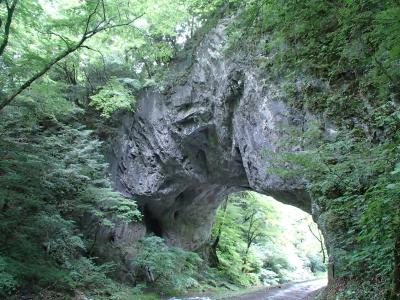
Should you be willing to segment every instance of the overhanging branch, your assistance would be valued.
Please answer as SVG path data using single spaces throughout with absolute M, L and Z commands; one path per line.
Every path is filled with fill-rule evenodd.
M 107 30 L 131 25 L 134 22 L 143 16 L 143 14 L 125 22 L 120 23 L 112 24 L 110 18 L 108 21 L 106 18 L 106 14 L 107 13 L 103 12 L 101 20 L 95 25 L 93 29 L 89 29 L 92 19 L 96 14 L 100 6 L 105 7 L 100 3 L 103 3 L 103 0 L 99 0 L 96 5 L 93 11 L 89 15 L 85 23 L 85 28 L 81 38 L 76 44 L 72 46 L 68 46 L 64 51 L 47 63 L 42 69 L 38 71 L 22 84 L 22 85 L 9 95 L 0 98 L 0 111 L 6 106 L 10 104 L 15 98 L 28 88 L 37 80 L 49 71 L 53 66 L 72 53 L 83 47 L 89 48 L 83 45 L 87 40 L 99 33 Z M 10 8 L 14 11 L 16 4 L 18 0 L 14 0 Z M 5 47 L 7 45 L 7 41 L 3 39 L 3 45 L 5 41 Z M 11 18 L 12 20 L 12 13 Z M 11 19 L 10 22 L 11 25 Z M 1 57 L 1 51 L 0 54 Z

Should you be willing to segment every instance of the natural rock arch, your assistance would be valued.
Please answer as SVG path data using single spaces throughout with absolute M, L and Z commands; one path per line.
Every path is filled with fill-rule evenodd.
M 135 112 L 125 117 L 120 137 L 115 145 L 112 163 L 112 172 L 116 188 L 125 194 L 136 196 L 143 211 L 147 228 L 165 238 L 169 243 L 182 246 L 188 249 L 198 249 L 207 241 L 216 209 L 226 194 L 236 190 L 248 189 L 271 196 L 280 201 L 311 212 L 311 200 L 305 190 L 304 181 L 300 179 L 288 180 L 268 172 L 268 163 L 264 152 L 296 151 L 296 147 L 288 150 L 280 141 L 285 134 L 284 128 L 288 126 L 305 127 L 310 116 L 305 111 L 295 111 L 286 105 L 278 82 L 270 81 L 256 63 L 256 55 L 244 52 L 233 55 L 224 55 L 224 47 L 226 43 L 225 23 L 221 22 L 216 28 L 206 35 L 190 58 L 176 65 L 173 71 L 174 79 L 166 91 L 147 90 L 140 98 Z

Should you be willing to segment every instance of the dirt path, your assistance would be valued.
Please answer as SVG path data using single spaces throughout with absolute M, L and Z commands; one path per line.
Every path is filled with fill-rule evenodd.
M 317 291 L 325 287 L 327 283 L 327 279 L 321 279 L 319 280 L 315 280 L 297 283 L 294 283 L 283 285 L 280 287 L 259 289 L 255 291 L 248 292 L 244 292 L 234 296 L 232 295 L 226 296 L 222 295 L 214 296 L 205 295 L 199 296 L 192 296 L 165 298 L 163 299 L 174 300 L 211 300 L 215 299 L 222 300 L 262 300 L 266 299 L 275 300 L 311 300 L 315 296 Z
M 326 286 L 327 282 L 324 278 L 321 280 L 317 280 L 298 283 L 289 284 L 281 287 L 282 288 L 274 288 L 262 290 L 238 296 L 223 298 L 221 299 L 228 300 L 262 300 L 266 299 L 271 300 L 303 300 L 307 299 L 316 291 Z

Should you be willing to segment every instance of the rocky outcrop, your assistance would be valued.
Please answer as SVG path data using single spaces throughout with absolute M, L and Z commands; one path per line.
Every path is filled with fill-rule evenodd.
M 306 211 L 311 212 L 311 202 L 301 179 L 288 180 L 268 171 L 270 154 L 285 150 L 296 151 L 297 147 L 287 148 L 281 142 L 288 126 L 305 127 L 308 117 L 306 113 L 292 110 L 286 104 L 277 82 L 266 80 L 266 76 L 254 61 L 257 54 L 244 51 L 234 54 L 225 54 L 226 37 L 224 20 L 213 30 L 205 36 L 191 59 L 175 67 L 172 74 L 186 74 L 179 78 L 175 76 L 166 92 L 147 90 L 140 98 L 135 112 L 125 117 L 120 137 L 114 146 L 114 157 L 112 161 L 112 172 L 116 188 L 125 194 L 136 196 L 143 211 L 147 230 L 162 236 L 170 243 L 190 249 L 198 249 L 207 241 L 215 212 L 224 196 L 233 191 L 242 190 L 253 190 L 273 197 L 282 202 L 293 205 Z

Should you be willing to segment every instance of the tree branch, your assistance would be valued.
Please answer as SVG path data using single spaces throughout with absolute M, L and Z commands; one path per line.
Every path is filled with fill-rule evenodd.
M 101 57 L 103 65 L 102 68 L 103 66 L 103 72 L 105 76 L 106 80 L 107 79 L 107 75 L 106 64 L 105 58 L 103 54 L 100 50 L 97 50 L 85 45 L 82 45 L 82 48 L 86 48 L 87 49 L 95 52 L 99 54 Z
M 53 59 L 48 63 L 40 70 L 36 73 L 29 79 L 22 84 L 18 89 L 7 96 L 0 98 L 0 111 L 6 106 L 10 104 L 15 98 L 28 88 L 37 80 L 49 71 L 52 67 L 70 54 L 83 47 L 86 40 L 103 31 L 119 27 L 127 26 L 131 24 L 135 21 L 143 16 L 144 14 L 138 16 L 133 19 L 123 23 L 111 24 L 110 21 L 101 20 L 92 30 L 89 30 L 90 23 L 92 18 L 97 12 L 99 6 L 102 1 L 103 0 L 99 0 L 95 8 L 89 15 L 86 22 L 84 32 L 80 40 L 73 46 L 69 47 Z M 15 9 L 15 5 L 18 0 L 14 0 L 13 4 Z
M 83 33 L 84 37 L 88 32 L 90 24 L 92 18 L 97 12 L 97 10 L 99 6 L 101 1 L 99 0 L 96 5 L 94 10 L 89 15 L 86 22 L 84 34 Z
M 66 39 L 68 38 L 62 36 L 62 35 L 55 32 L 50 31 L 46 32 L 41 31 L 37 29 L 35 30 L 42 34 L 53 35 L 60 38 L 66 45 L 68 49 L 70 47 L 70 43 L 72 43 Z
M 9 39 L 11 25 L 13 18 L 13 17 L 18 0 L 13 0 L 11 7 L 8 2 L 9 1 L 6 1 L 7 13 L 7 17 L 4 30 L 4 35 L 2 43 L 0 45 L 0 56 L 2 56 L 8 43 Z
M 60 61 L 71 53 L 77 50 L 81 45 L 78 44 L 73 47 L 69 49 L 68 49 L 60 54 L 47 64 L 39 71 L 26 81 L 15 91 L 10 95 L 4 99 L 0 99 L 1 100 L 0 105 L 0 111 L 6 106 L 12 102 L 16 97 L 29 87 L 31 86 L 31 84 L 41 77 L 51 69 L 53 65 L 57 64 Z
M 316 235 L 312 229 L 310 224 L 308 224 L 308 226 L 309 230 L 316 239 L 320 242 L 321 242 L 321 239 Z
M 317 229 L 319 236 L 318 238 L 317 236 L 313 231 L 310 224 L 308 224 L 308 227 L 313 236 L 317 239 L 320 244 L 322 256 L 323 256 L 323 263 L 327 262 L 326 261 L 325 248 L 324 243 L 322 238 L 321 233 L 319 229 Z

